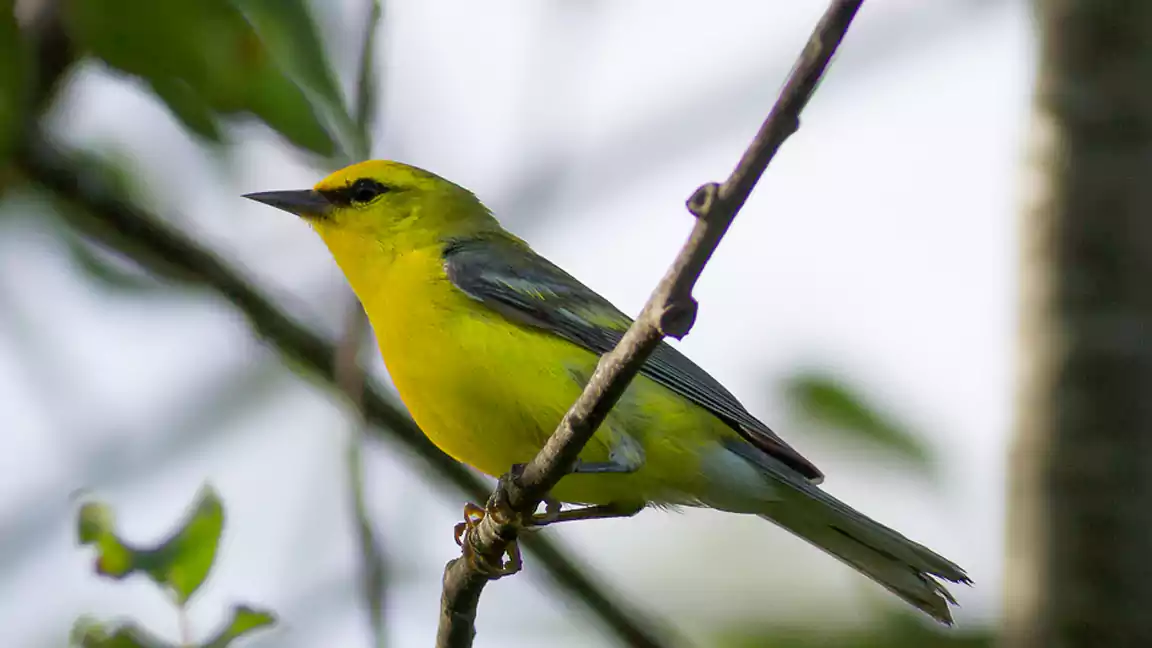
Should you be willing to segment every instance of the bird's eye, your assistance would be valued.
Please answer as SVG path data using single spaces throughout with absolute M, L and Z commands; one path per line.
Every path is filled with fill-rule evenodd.
M 388 188 L 382 184 L 369 178 L 362 178 L 355 181 L 349 188 L 349 195 L 352 201 L 358 203 L 366 203 L 371 201 L 380 195 L 387 192 Z

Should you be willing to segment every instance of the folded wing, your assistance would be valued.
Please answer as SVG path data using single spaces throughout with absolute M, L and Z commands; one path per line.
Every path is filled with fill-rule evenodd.
M 526 244 L 509 236 L 492 235 L 449 241 L 444 248 L 445 268 L 448 278 L 458 289 L 514 322 L 547 331 L 597 354 L 603 354 L 615 347 L 633 321 L 605 299 L 547 260 L 533 252 Z M 787 444 L 768 427 L 749 413 L 732 394 L 702 369 L 670 345 L 662 342 L 641 368 L 642 374 L 709 411 L 732 427 L 756 448 L 776 458 L 814 483 L 820 483 L 824 476 L 815 466 Z

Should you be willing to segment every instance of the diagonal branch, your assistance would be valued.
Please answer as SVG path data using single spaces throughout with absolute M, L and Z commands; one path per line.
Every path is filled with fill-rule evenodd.
M 388 570 L 382 539 L 373 526 L 368 509 L 363 459 L 364 442 L 369 433 L 363 414 L 363 396 L 365 388 L 366 372 L 358 359 L 368 332 L 368 321 L 360 305 L 357 301 L 350 304 L 344 332 L 335 352 L 334 369 L 336 383 L 353 405 L 355 410 L 353 429 L 349 437 L 346 459 L 347 475 L 361 563 L 359 573 L 360 589 L 370 624 L 374 646 L 382 648 L 386 645 L 385 606 L 384 598 L 387 586 Z
M 681 338 L 689 332 L 695 318 L 696 304 L 691 292 L 701 272 L 772 158 L 786 139 L 799 128 L 799 115 L 810 99 L 863 0 L 834 0 L 816 27 L 773 108 L 730 176 L 723 184 L 708 183 L 700 187 L 688 201 L 688 209 L 698 218 L 692 232 L 672 265 L 616 348 L 603 356 L 587 386 L 543 448 L 518 476 L 502 480 L 492 500 L 506 503 L 510 516 L 485 516 L 467 536 L 470 547 L 480 559 L 498 566 L 517 536 L 517 521 L 533 514 L 546 495 L 568 471 L 647 358 L 666 335 Z M 475 634 L 475 617 L 480 595 L 490 578 L 474 561 L 461 557 L 447 563 L 444 576 L 437 648 L 470 647 Z

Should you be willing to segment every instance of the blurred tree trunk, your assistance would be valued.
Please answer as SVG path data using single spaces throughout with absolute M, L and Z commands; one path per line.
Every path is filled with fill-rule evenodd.
M 1036 199 L 1026 214 L 1023 231 L 1022 386 L 1018 435 L 1011 456 L 1005 638 L 1010 648 L 1048 648 L 1152 646 L 1152 0 L 1037 0 L 1040 66 L 1035 106 L 1034 184 L 1027 189 Z

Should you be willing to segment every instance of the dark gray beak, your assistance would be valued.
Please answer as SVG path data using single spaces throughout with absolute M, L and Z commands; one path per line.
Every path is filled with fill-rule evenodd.
M 292 191 L 276 191 L 252 193 L 243 195 L 243 197 L 274 207 L 299 216 L 316 217 L 323 217 L 332 207 L 332 203 L 321 194 L 313 190 L 294 190 Z

